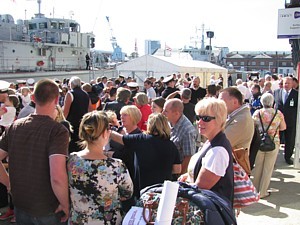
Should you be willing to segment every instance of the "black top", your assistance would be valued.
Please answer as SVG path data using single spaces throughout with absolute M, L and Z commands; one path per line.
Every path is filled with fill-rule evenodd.
M 67 117 L 66 120 L 70 122 L 74 129 L 74 130 L 78 130 L 79 128 L 80 122 L 84 114 L 86 114 L 88 111 L 89 102 L 89 98 L 88 94 L 79 87 L 75 87 L 71 92 L 71 93 L 73 96 L 73 100 L 71 104 L 69 112 Z
M 203 99 L 206 95 L 206 89 L 205 89 L 201 87 L 200 87 L 196 90 L 195 90 L 192 88 L 190 88 L 191 92 L 192 92 L 191 94 L 191 98 L 190 102 L 196 105 L 199 100 Z
M 126 166 L 130 174 L 132 181 L 134 178 L 134 152 L 133 152 L 126 150 L 126 146 L 120 144 L 112 140 L 110 142 L 111 149 L 112 147 L 111 151 L 114 151 L 113 156 L 113 158 L 117 158 L 122 160 Z M 138 128 L 136 128 L 136 129 L 129 133 L 130 134 L 138 134 L 143 132 Z
M 189 119 L 192 124 L 194 124 L 194 123 L 196 119 L 195 109 L 195 105 L 189 102 L 190 103 L 185 103 L 183 104 L 184 106 L 183 114 Z
M 117 116 L 117 119 L 120 120 L 120 111 L 122 107 L 126 105 L 124 102 L 115 100 L 116 101 L 111 102 L 107 102 L 105 105 L 103 110 L 105 111 L 107 110 L 111 110 L 115 112 Z
M 180 91 L 179 90 L 178 88 L 174 88 L 168 87 L 163 91 L 161 96 L 166 99 L 168 96 L 169 95 L 174 92 L 176 91 Z M 178 94 L 174 97 L 176 98 L 180 98 L 180 95 Z
M 142 134 L 138 134 L 128 135 L 123 136 L 123 141 L 127 151 L 131 151 L 136 153 L 135 165 L 135 177 L 133 181 L 136 190 L 138 190 L 137 197 L 139 197 L 139 191 L 144 188 L 153 184 L 162 183 L 166 180 L 172 180 L 172 170 L 173 164 L 181 164 L 180 159 L 179 153 L 174 143 L 168 139 L 163 139 L 156 136 L 140 133 Z
M 220 178 L 220 179 L 210 190 L 214 191 L 225 197 L 233 204 L 234 191 L 233 182 L 234 181 L 233 176 L 233 164 L 232 149 L 230 143 L 223 132 L 220 132 L 214 137 L 210 143 L 212 145 L 205 150 L 203 150 L 203 153 L 199 156 L 198 160 L 194 169 L 194 176 L 195 180 L 196 180 L 202 166 L 202 159 L 211 148 L 216 147 L 218 146 L 223 147 L 227 150 L 229 157 L 229 164 L 226 170 L 225 176 Z
M 284 115 L 286 124 L 288 128 L 296 127 L 297 116 L 298 102 L 298 91 L 291 89 L 285 104 L 283 104 L 282 93 L 283 89 L 278 89 L 274 91 L 274 96 L 275 108 L 281 111 L 283 114 Z

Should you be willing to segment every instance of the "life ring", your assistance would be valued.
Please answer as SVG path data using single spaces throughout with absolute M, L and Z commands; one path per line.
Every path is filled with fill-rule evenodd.
M 43 66 L 44 65 L 44 61 L 40 60 L 42 61 L 38 61 L 37 64 L 37 66 Z

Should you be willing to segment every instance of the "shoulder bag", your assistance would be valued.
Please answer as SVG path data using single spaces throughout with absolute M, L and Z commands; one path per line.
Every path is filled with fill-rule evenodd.
M 234 180 L 234 200 L 233 204 L 234 208 L 240 208 L 245 207 L 257 202 L 260 198 L 260 196 L 253 184 L 248 175 L 245 171 L 239 164 L 234 162 L 233 164 Z

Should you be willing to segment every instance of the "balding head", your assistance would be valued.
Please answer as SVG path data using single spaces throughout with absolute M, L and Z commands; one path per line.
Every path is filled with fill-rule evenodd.
M 178 99 L 170 99 L 165 102 L 163 110 L 163 113 L 168 119 L 171 124 L 174 125 L 176 124 L 183 114 L 183 111 L 184 107 L 182 101 Z

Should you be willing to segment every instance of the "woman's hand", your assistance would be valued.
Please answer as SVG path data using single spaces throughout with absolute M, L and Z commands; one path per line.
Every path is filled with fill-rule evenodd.
M 186 182 L 186 181 L 188 177 L 188 173 L 184 173 L 186 174 L 182 174 L 177 180 L 181 182 Z

